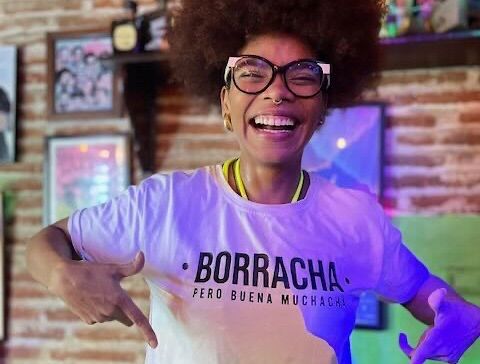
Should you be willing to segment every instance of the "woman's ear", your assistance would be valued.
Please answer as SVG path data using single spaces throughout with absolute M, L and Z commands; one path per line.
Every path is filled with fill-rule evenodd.
M 228 89 L 224 86 L 223 86 L 220 92 L 220 98 L 222 115 L 223 116 L 227 115 L 225 114 L 230 114 L 230 105 Z

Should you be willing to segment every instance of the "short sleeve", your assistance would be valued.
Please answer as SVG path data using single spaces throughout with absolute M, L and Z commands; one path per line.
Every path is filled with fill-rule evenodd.
M 68 228 L 75 251 L 85 260 L 106 263 L 122 263 L 130 261 L 142 247 L 142 227 L 143 216 L 141 208 L 142 204 L 142 187 L 131 186 L 118 196 L 105 203 L 93 207 L 77 210 L 69 217 Z
M 378 283 L 376 287 L 376 292 L 387 300 L 399 303 L 404 303 L 413 298 L 420 287 L 427 279 L 430 274 L 426 267 L 407 247 L 403 242 L 401 233 L 382 212 L 383 218 L 383 222 L 384 244 L 382 266 Z

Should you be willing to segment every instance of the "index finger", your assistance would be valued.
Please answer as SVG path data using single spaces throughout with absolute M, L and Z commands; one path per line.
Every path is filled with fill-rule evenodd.
M 141 310 L 140 310 L 129 296 L 125 294 L 119 305 L 120 310 L 136 325 L 145 339 L 152 348 L 155 348 L 158 344 L 157 338 L 155 333 L 148 320 Z

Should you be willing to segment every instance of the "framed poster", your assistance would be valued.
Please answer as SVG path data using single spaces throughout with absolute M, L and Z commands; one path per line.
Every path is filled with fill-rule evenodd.
M 11 163 L 15 161 L 16 121 L 16 96 L 17 92 L 16 88 L 17 82 L 17 49 L 13 46 L 1 46 L 0 49 L 0 163 Z
M 81 136 L 67 137 L 50 137 L 46 139 L 46 154 L 44 170 L 45 175 L 44 188 L 44 224 L 48 225 L 68 216 L 77 209 L 88 207 L 105 202 L 119 194 L 130 185 L 130 137 L 124 134 Z
M 325 123 L 314 135 L 305 149 L 302 164 L 304 169 L 318 173 L 332 182 L 342 187 L 359 189 L 369 191 L 379 197 L 381 196 L 382 184 L 383 148 L 383 132 L 385 105 L 380 103 L 366 103 L 347 108 L 332 110 Z
M 110 33 L 106 31 L 72 31 L 74 32 L 47 33 L 48 61 L 48 115 L 50 119 L 95 118 L 106 118 L 120 115 L 119 81 L 112 62 L 102 62 L 101 59 L 111 56 L 113 51 Z
M 385 105 L 380 103 L 366 103 L 347 108 L 333 110 L 329 115 L 325 123 L 313 136 L 305 150 L 302 162 L 303 168 L 311 172 L 319 174 L 339 186 L 363 190 L 373 194 L 380 198 L 382 193 L 383 140 Z M 363 328 L 380 329 L 384 327 L 383 312 L 385 307 L 373 293 L 368 292 L 361 296 L 357 312 L 356 327 Z

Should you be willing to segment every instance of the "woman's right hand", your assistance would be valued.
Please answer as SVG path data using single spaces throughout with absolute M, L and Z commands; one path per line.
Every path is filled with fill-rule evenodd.
M 127 326 L 136 325 L 148 344 L 153 348 L 157 347 L 158 342 L 155 334 L 147 318 L 120 285 L 122 279 L 139 273 L 143 268 L 145 260 L 143 253 L 139 252 L 133 260 L 126 264 L 104 264 L 81 261 L 65 261 L 57 265 L 52 271 L 48 286 L 49 290 L 63 300 L 72 312 L 88 324 L 117 320 Z

